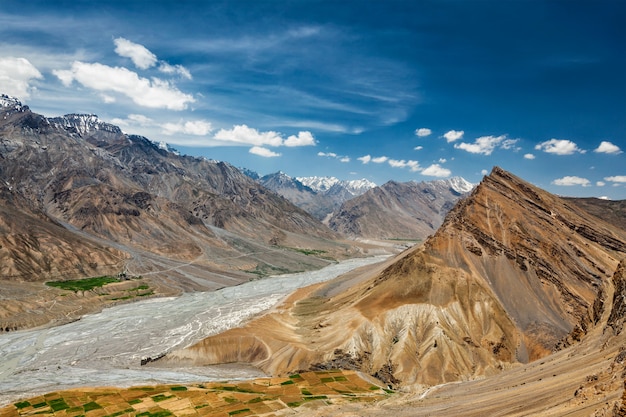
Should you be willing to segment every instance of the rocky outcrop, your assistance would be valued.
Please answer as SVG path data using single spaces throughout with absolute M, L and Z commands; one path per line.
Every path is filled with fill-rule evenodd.
M 382 239 L 398 239 L 421 240 L 434 233 L 444 220 L 445 216 L 458 200 L 464 196 L 473 186 L 461 178 L 456 177 L 449 180 L 438 180 L 426 182 L 412 182 L 400 183 L 391 181 L 379 187 L 373 188 L 362 195 L 346 201 L 329 220 L 329 227 L 348 236 Z
M 271 374 L 281 374 L 303 369 L 317 369 L 342 364 L 382 378 L 392 385 L 434 385 L 477 378 L 497 373 L 513 364 L 532 362 L 568 345 L 582 341 L 604 315 L 605 295 L 612 291 L 611 277 L 625 254 L 626 234 L 587 213 L 499 168 L 495 168 L 475 190 L 450 211 L 440 229 L 420 247 L 409 250 L 384 265 L 329 283 L 307 288 L 293 295 L 276 311 L 254 321 L 242 328 L 211 337 L 189 348 L 166 355 L 165 362 L 192 357 L 195 364 L 217 363 L 226 358 L 219 347 L 221 340 L 230 341 L 236 336 L 264 344 L 268 357 L 258 357 L 250 362 Z M 615 322 L 621 313 L 621 304 L 614 302 Z M 620 293 L 620 280 L 615 278 L 616 293 Z

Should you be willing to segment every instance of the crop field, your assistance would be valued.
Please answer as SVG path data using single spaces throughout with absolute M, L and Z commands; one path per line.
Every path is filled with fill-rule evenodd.
M 145 386 L 121 389 L 113 388 L 84 388 L 50 393 L 45 395 L 19 401 L 0 409 L 0 417 L 22 417 L 26 416 L 57 417 L 112 417 L 125 416 L 148 417 L 187 416 L 215 417 L 220 416 L 282 416 L 300 407 L 323 407 L 330 404 L 339 404 L 347 402 L 375 402 L 389 397 L 392 393 L 361 378 L 353 371 L 332 371 L 307 372 L 280 378 L 263 378 L 250 381 L 231 383 L 210 382 L 205 384 Z

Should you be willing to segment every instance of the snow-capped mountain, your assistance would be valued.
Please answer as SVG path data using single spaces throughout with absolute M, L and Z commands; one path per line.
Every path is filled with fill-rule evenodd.
M 456 176 L 446 180 L 451 188 L 461 194 L 467 193 L 471 191 L 476 185 L 469 182 L 462 177 Z
M 5 94 L 0 94 L 0 108 L 4 108 L 4 112 L 10 108 L 14 108 L 12 112 L 22 112 L 28 110 L 29 108 L 21 103 L 19 99 Z M 7 115 L 9 114 L 5 114 L 5 119 Z
M 324 177 L 313 176 L 309 177 L 296 177 L 296 179 L 305 185 L 317 192 L 325 192 L 329 190 L 332 186 L 340 182 L 340 180 L 334 177 Z
M 376 187 L 376 184 L 366 179 L 352 180 L 340 180 L 335 177 L 324 177 L 313 176 L 309 177 L 297 177 L 296 179 L 317 192 L 325 193 L 329 191 L 334 187 L 339 185 L 349 191 L 352 195 L 357 196 L 362 194 L 372 188 Z
M 117 126 L 105 122 L 99 119 L 97 115 L 93 114 L 68 114 L 60 117 L 48 118 L 49 123 L 57 127 L 68 131 L 77 133 L 82 136 L 91 133 L 99 131 L 121 135 L 122 133 L 121 129 Z

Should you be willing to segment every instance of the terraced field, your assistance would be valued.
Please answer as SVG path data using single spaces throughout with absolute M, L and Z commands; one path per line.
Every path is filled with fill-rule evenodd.
M 296 374 L 281 378 L 265 378 L 236 383 L 222 383 L 216 382 L 192 385 L 167 385 L 135 387 L 126 389 L 112 388 L 85 388 L 56 392 L 20 401 L 0 409 L 0 417 L 23 417 L 27 416 L 48 417 L 112 417 L 127 416 L 150 417 L 187 416 L 212 417 L 233 416 L 279 416 L 290 414 L 299 407 L 314 408 L 350 402 L 375 402 L 389 397 L 391 392 L 363 379 L 353 371 L 331 370 Z

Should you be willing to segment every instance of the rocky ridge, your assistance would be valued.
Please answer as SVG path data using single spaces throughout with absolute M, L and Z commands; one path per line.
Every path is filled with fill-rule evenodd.
M 626 253 L 626 231 L 618 230 L 563 200 L 525 182 L 502 169 L 495 168 L 468 197 L 461 201 L 449 213 L 440 229 L 422 246 L 407 250 L 397 258 L 374 269 L 362 270 L 328 283 L 306 288 L 294 294 L 272 313 L 262 317 L 241 328 L 208 338 L 194 346 L 165 355 L 164 363 L 200 365 L 236 361 L 249 362 L 269 373 L 278 375 L 303 369 L 321 369 L 338 365 L 375 375 L 393 386 L 418 387 L 495 375 L 518 364 L 532 362 L 584 340 L 587 334 L 606 325 L 609 310 L 620 311 L 619 303 L 611 302 L 607 295 L 622 288 L 612 278 Z
M 472 189 L 473 185 L 458 176 L 447 180 L 437 180 L 425 182 L 410 182 L 402 183 L 391 181 L 379 187 L 374 188 L 359 196 L 345 202 L 334 214 L 329 220 L 329 227 L 348 236 L 381 239 L 399 239 L 422 240 L 437 230 L 449 210 L 453 207 L 455 203 Z
M 116 126 L 103 122 L 94 115 L 69 114 L 62 117 L 48 118 L 34 113 L 16 99 L 2 95 L 0 102 L 0 204 L 2 217 L 0 225 L 9 233 L 2 238 L 0 253 L 0 283 L 18 280 L 39 281 L 118 273 L 127 269 L 137 275 L 149 274 L 173 291 L 207 289 L 236 284 L 258 276 L 323 267 L 334 259 L 354 255 L 355 247 L 339 242 L 338 236 L 306 212 L 251 179 L 228 163 L 179 155 L 143 137 L 125 134 Z M 303 250 L 314 250 L 323 256 L 311 255 Z M 20 308 L 13 306 L 4 306 L 12 311 Z M 3 310 L 0 316 L 11 315 Z

